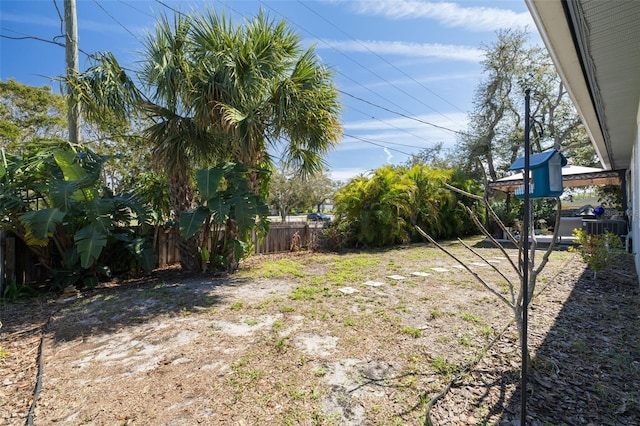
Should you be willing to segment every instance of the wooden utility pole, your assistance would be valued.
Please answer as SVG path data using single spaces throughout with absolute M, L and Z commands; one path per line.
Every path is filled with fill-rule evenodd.
M 66 72 L 67 76 L 79 72 L 77 19 L 76 4 L 76 0 L 64 0 L 65 24 L 66 37 L 65 38 L 66 60 Z M 79 106 L 74 104 L 69 96 L 68 99 L 68 124 L 69 138 L 70 142 L 75 143 L 81 142 L 80 122 L 80 111 Z M 69 89 L 67 86 L 67 96 L 69 93 Z

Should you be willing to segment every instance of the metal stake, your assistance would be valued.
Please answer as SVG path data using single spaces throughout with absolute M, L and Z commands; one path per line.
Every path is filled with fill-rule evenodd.
M 524 207 L 523 230 L 523 280 L 522 287 L 523 295 L 522 318 L 522 347 L 521 405 L 521 426 L 526 426 L 527 400 L 527 363 L 528 359 L 527 342 L 528 314 L 527 316 L 528 302 L 529 252 L 530 208 L 530 134 L 530 89 L 525 89 L 525 96 L 524 162 L 523 180 L 524 188 Z

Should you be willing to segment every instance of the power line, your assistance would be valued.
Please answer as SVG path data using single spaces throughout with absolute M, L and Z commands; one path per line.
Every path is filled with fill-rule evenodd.
M 151 18 L 155 19 L 156 17 L 153 15 L 147 12 L 143 11 L 143 10 L 132 5 L 122 0 L 119 0 L 117 1 L 141 13 Z
M 374 145 L 393 151 L 403 154 L 404 155 L 411 156 L 414 154 L 407 153 L 394 148 L 387 147 L 387 146 L 370 140 L 365 138 L 359 137 L 354 135 L 346 134 L 345 132 L 344 136 L 352 138 L 367 143 Z
M 94 3 L 106 14 L 115 22 L 119 25 L 135 39 L 140 43 L 142 43 L 133 32 L 132 32 L 125 26 L 120 22 L 102 6 L 97 0 L 93 0 Z
M 341 90 L 338 90 L 339 93 L 343 94 L 375 107 L 405 118 L 419 122 L 445 131 L 450 132 L 461 135 L 466 136 L 475 137 L 468 133 L 452 129 L 429 122 L 418 118 L 413 116 L 409 116 L 390 109 L 367 100 L 356 96 Z
M 25 40 L 30 39 L 47 43 L 56 45 L 64 48 L 66 44 L 53 40 L 49 40 L 41 37 L 35 36 L 30 35 L 18 32 L 17 31 L 2 27 L 0 30 L 7 31 L 17 34 L 22 35 L 19 37 L 14 37 L 2 34 L 0 34 L 0 38 L 3 38 L 13 40 Z M 93 56 L 86 52 L 81 49 L 79 49 L 80 52 L 89 57 Z M 60 37 L 59 35 L 55 38 Z
M 407 113 L 404 114 L 383 106 L 379 105 L 367 100 L 338 89 L 338 92 L 375 107 L 391 113 L 420 123 L 425 124 L 444 131 L 460 135 L 474 137 L 471 134 L 442 126 L 411 116 L 409 111 L 381 96 L 367 87 L 345 75 L 339 72 L 338 73 L 363 88 L 373 93 Z M 288 22 L 308 33 L 345 57 L 359 66 L 368 69 L 356 61 L 346 54 L 304 28 L 289 19 L 271 6 L 261 2 L 262 5 L 276 13 Z M 236 13 L 246 18 L 243 14 L 231 7 L 221 0 L 218 0 L 219 3 Z M 386 82 L 384 78 L 377 76 L 381 79 Z M 155 0 L 159 2 L 161 0 Z M 444 117 L 450 120 L 448 117 Z
M 341 90 L 337 90 L 341 93 L 358 100 L 391 113 L 437 128 L 441 130 L 467 136 L 473 136 L 467 133 L 455 130 L 419 119 L 408 114 L 412 113 L 395 103 L 383 97 L 378 93 L 338 71 L 337 73 L 348 79 L 359 86 L 383 99 L 406 113 L 404 114 L 376 104 Z M 290 23 L 296 26 L 314 37 L 352 62 L 370 72 L 375 76 L 406 94 L 415 99 L 413 96 L 389 82 L 384 78 L 358 62 L 348 55 L 332 46 L 320 37 L 318 37 L 307 29 L 291 21 L 285 16 L 271 6 L 261 2 L 266 7 L 281 16 Z M 222 4 L 237 13 L 238 12 L 224 3 L 220 0 L 217 0 Z M 450 118 L 443 116 L 452 122 Z M 427 107 L 432 108 L 427 105 Z
M 176 13 L 185 17 L 188 17 L 188 15 L 168 5 L 162 1 L 160 0 L 155 0 L 156 2 L 169 9 Z
M 377 142 L 378 142 L 391 145 L 401 146 L 410 148 L 419 149 L 421 150 L 426 148 L 423 146 L 418 146 L 406 144 L 404 144 L 396 142 L 391 142 L 383 140 L 377 140 Z M 363 138 L 370 141 L 371 141 L 371 139 Z M 346 135 L 346 136 L 351 137 L 353 137 L 347 134 Z
M 325 40 L 316 35 L 300 25 L 290 20 L 284 15 L 270 5 L 261 2 L 261 5 L 271 10 L 279 15 L 288 22 L 309 34 L 324 44 L 329 48 L 341 55 L 346 59 L 351 62 L 369 72 L 379 79 L 391 85 L 386 79 L 363 65 L 345 53 L 333 46 Z M 340 75 L 349 80 L 353 83 L 379 97 L 399 109 L 404 111 L 408 114 L 412 113 L 400 105 L 382 96 L 368 87 L 339 71 L 335 71 Z M 235 10 L 228 6 L 231 10 Z
M 64 37 L 65 32 L 64 29 L 64 19 L 59 8 L 56 0 L 53 0 L 54 5 L 56 10 L 57 11 L 60 22 L 60 35 L 53 38 L 56 40 L 56 38 Z
M 276 13 L 289 23 L 301 29 L 322 42 L 335 51 L 362 68 L 367 69 L 366 67 L 354 60 L 352 58 L 314 34 L 307 30 L 307 29 L 292 21 L 271 6 L 261 2 L 262 5 Z M 335 72 L 353 83 L 379 97 L 383 99 L 383 100 L 404 111 L 408 114 L 412 113 L 398 104 L 382 96 L 373 90 L 338 70 Z M 227 4 L 222 0 L 217 0 L 220 4 L 246 19 L 246 16 Z
M 372 119 L 380 122 L 390 127 L 394 128 L 407 134 L 422 140 L 428 143 L 432 143 L 431 141 L 419 135 L 409 131 L 405 129 L 371 115 L 360 110 L 350 105 L 349 108 L 366 116 Z M 423 148 L 409 145 L 397 144 L 400 145 L 406 146 L 414 148 Z
M 329 20 L 324 17 L 300 0 L 298 0 L 298 3 L 332 26 L 340 32 L 353 40 L 372 54 L 417 84 L 438 98 L 461 112 L 465 112 L 461 110 L 461 109 L 421 83 L 391 62 L 346 32 Z M 401 89 L 389 82 L 387 82 L 397 89 L 408 95 L 422 104 L 438 113 L 444 117 L 452 121 L 454 121 L 434 108 L 426 104 L 417 98 Z

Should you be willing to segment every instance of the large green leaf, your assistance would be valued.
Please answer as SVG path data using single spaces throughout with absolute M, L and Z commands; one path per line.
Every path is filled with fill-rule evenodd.
M 198 206 L 197 208 L 192 210 L 181 213 L 179 226 L 180 232 L 183 238 L 188 239 L 197 233 L 201 228 L 210 213 L 208 208 L 203 206 Z
M 225 221 L 228 216 L 231 209 L 231 205 L 226 202 L 225 198 L 222 194 L 218 194 L 214 197 L 209 199 L 208 204 L 209 209 L 212 215 L 212 219 L 213 223 L 221 224 L 225 222 Z
M 62 171 L 65 181 L 78 182 L 79 187 L 85 187 L 72 194 L 72 198 L 77 201 L 87 201 L 92 200 L 98 197 L 97 191 L 94 188 L 86 187 L 91 185 L 91 180 L 88 174 L 76 160 L 76 153 L 72 151 L 60 149 L 62 150 L 56 150 L 53 154 L 55 161 Z
M 232 240 L 231 242 L 234 255 L 234 259 L 235 258 L 237 262 L 244 258 L 247 253 L 249 246 L 246 242 L 238 240 Z
M 74 194 L 79 193 L 79 181 L 72 181 L 54 180 L 48 184 L 49 192 L 53 206 L 67 212 L 71 210 L 73 203 L 77 197 L 74 197 Z
M 155 252 L 149 243 L 145 238 L 136 238 L 127 246 L 134 254 L 139 261 L 142 267 L 145 272 L 151 272 L 152 269 L 155 268 L 157 259 Z
M 99 227 L 95 226 L 95 224 L 91 224 L 84 227 L 77 232 L 74 237 L 81 260 L 81 266 L 84 268 L 90 268 L 96 260 L 97 260 L 107 243 L 107 235 L 99 230 Z
M 199 192 L 200 190 L 201 197 L 205 200 L 209 200 L 215 196 L 223 176 L 224 170 L 220 167 L 209 167 L 196 172 L 196 179 Z
M 248 192 L 244 193 L 235 194 L 229 203 L 233 206 L 235 215 L 234 216 L 239 229 L 242 234 L 256 226 L 256 217 L 265 212 L 266 210 L 262 208 L 263 203 L 259 197 L 252 193 Z
M 27 231 L 25 238 L 28 245 L 47 246 L 49 237 L 56 231 L 56 224 L 61 222 L 67 214 L 56 208 L 50 208 L 29 212 L 21 215 L 19 219 L 25 227 Z
M 76 153 L 72 151 L 66 150 L 56 150 L 53 154 L 55 160 L 58 165 L 62 171 L 65 180 L 70 181 L 74 181 L 79 180 L 83 178 L 87 175 L 86 171 L 76 162 Z

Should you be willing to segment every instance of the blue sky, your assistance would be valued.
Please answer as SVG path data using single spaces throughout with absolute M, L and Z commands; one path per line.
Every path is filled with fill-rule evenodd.
M 467 113 L 471 110 L 474 91 L 481 80 L 481 46 L 494 43 L 498 29 L 529 27 L 532 42 L 540 42 L 523 0 L 438 2 L 413 0 L 317 1 L 267 1 L 77 0 L 79 47 L 83 52 L 110 51 L 127 67 L 135 67 L 136 56 L 146 32 L 151 30 L 158 14 L 172 15 L 174 9 L 184 12 L 203 9 L 208 5 L 230 17 L 236 23 L 256 14 L 260 7 L 273 19 L 287 21 L 303 40 L 305 46 L 314 44 L 323 62 L 333 70 L 343 105 L 342 120 L 345 134 L 340 144 L 326 157 L 333 179 L 344 180 L 386 164 L 401 164 L 412 154 L 442 141 L 449 148 L 455 144 L 456 132 L 467 130 Z M 63 42 L 63 0 L 1 0 L 0 6 L 0 79 L 14 78 L 20 83 L 38 86 L 49 84 L 57 91 L 59 87 L 50 78 L 64 74 L 64 48 L 52 42 Z M 87 56 L 80 53 L 80 68 L 88 66 Z

